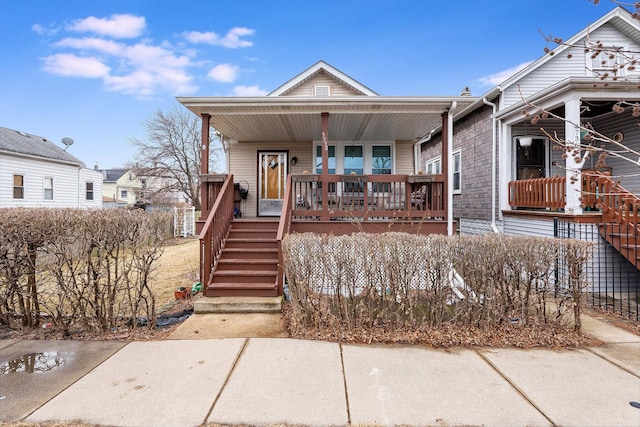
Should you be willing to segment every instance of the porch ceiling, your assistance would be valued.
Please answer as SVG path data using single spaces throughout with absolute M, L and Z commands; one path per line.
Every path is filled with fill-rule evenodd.
M 458 110 L 470 104 L 477 99 L 473 97 L 377 97 L 364 96 L 344 98 L 290 97 L 180 97 L 177 100 L 196 115 L 211 114 L 211 126 L 229 138 L 239 141 L 307 141 L 321 139 L 321 113 L 329 112 L 329 140 L 351 141 L 415 140 L 424 136 L 442 124 L 441 115 L 451 107 L 452 103 L 456 101 Z

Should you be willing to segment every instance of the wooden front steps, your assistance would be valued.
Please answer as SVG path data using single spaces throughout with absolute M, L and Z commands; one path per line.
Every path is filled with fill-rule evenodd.
M 205 289 L 205 296 L 209 297 L 238 296 L 266 297 L 277 296 L 278 253 L 277 234 L 278 222 L 274 220 L 236 220 L 231 221 L 231 227 L 220 258 L 212 275 L 212 283 Z
M 640 237 L 637 231 L 630 227 L 615 223 L 610 223 L 606 224 L 600 224 L 599 229 L 601 236 L 605 238 L 615 249 L 633 265 L 640 270 Z

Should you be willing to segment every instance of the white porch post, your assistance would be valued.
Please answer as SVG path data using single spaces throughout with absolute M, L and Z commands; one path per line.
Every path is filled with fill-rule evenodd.
M 565 102 L 565 133 L 566 147 L 565 151 L 566 155 L 565 163 L 566 171 L 566 184 L 565 188 L 566 194 L 566 199 L 565 212 L 571 214 L 582 214 L 581 197 L 581 190 L 582 183 L 581 172 L 581 168 L 584 162 L 581 158 L 580 143 L 580 99 L 571 99 Z

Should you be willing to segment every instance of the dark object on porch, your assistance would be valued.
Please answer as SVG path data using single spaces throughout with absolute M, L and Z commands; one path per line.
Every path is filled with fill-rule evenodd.
M 234 185 L 236 194 L 235 195 L 235 199 L 238 200 L 243 199 L 241 200 L 246 200 L 248 195 L 249 190 L 249 186 L 247 181 L 243 180 L 235 184 Z

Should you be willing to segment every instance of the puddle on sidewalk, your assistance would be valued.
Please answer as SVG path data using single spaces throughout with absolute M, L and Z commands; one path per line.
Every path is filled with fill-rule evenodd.
M 23 372 L 28 373 L 42 373 L 51 372 L 63 365 L 70 360 L 72 353 L 64 352 L 43 352 L 39 353 L 31 353 L 24 355 L 19 358 L 6 362 L 0 363 L 0 375 L 4 375 Z

